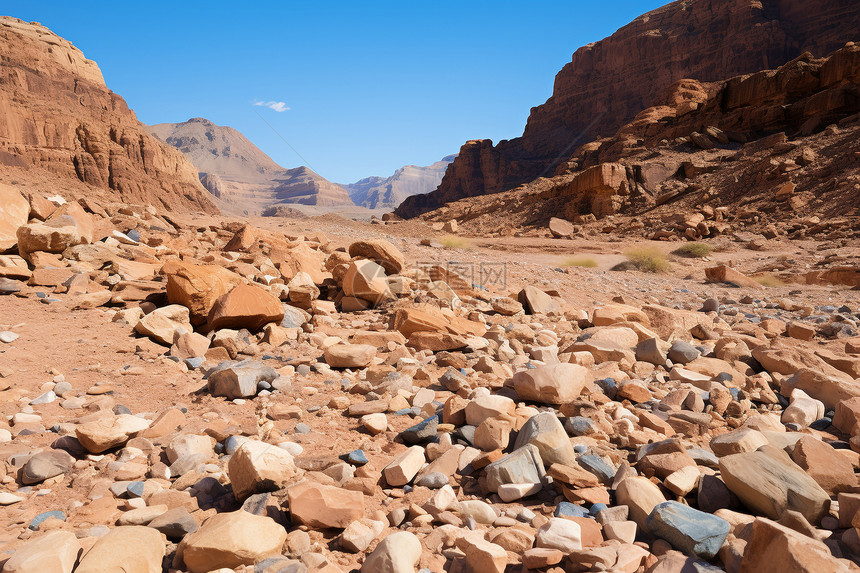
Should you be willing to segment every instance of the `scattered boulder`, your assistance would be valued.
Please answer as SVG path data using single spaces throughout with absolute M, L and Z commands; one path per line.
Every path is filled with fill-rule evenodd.
M 223 569 L 232 569 L 245 565 L 249 566 L 261 562 L 266 558 L 279 555 L 287 538 L 287 531 L 279 524 L 268 517 L 254 515 L 243 510 L 216 514 L 206 520 L 198 530 L 185 536 L 177 548 L 177 558 L 182 560 L 189 573 L 203 573 Z
M 252 331 L 257 331 L 267 324 L 272 323 L 280 323 L 284 316 L 284 309 L 282 304 L 276 297 L 259 287 L 248 285 L 238 285 L 227 293 L 218 297 L 214 302 L 208 316 L 207 326 L 211 330 L 217 330 L 223 328 L 246 328 Z

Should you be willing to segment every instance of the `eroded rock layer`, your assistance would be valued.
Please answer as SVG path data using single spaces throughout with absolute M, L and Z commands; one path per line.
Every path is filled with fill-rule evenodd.
M 51 187 L 72 196 L 99 197 L 174 209 L 213 212 L 217 210 L 197 178 L 197 171 L 181 154 L 150 136 L 122 98 L 108 89 L 97 65 L 69 42 L 37 23 L 27 23 L 11 17 L 0 17 L 0 172 L 5 180 L 23 187 Z
M 611 134 L 643 109 L 654 104 L 669 85 L 686 77 L 709 82 L 777 67 L 808 51 L 819 58 L 843 46 L 846 42 L 860 38 L 860 9 L 852 0 L 743 0 L 725 3 L 715 0 L 680 0 L 641 16 L 606 39 L 577 49 L 571 61 L 556 76 L 553 93 L 546 103 L 532 109 L 523 136 L 494 146 L 490 140 L 468 141 L 436 191 L 408 199 L 396 210 L 399 216 L 412 217 L 461 198 L 500 192 L 551 173 L 574 149 L 598 136 Z

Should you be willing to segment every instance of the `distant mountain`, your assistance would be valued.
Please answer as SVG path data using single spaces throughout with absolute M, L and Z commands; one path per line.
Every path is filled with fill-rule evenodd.
M 440 183 L 449 164 L 454 161 L 457 155 L 449 155 L 429 166 L 420 166 L 408 165 L 396 170 L 394 174 L 386 178 L 375 176 L 366 178 L 350 184 L 341 184 L 348 192 L 351 199 L 357 205 L 373 209 L 393 209 L 409 196 L 428 193 L 436 189 Z
M 167 123 L 150 126 L 150 132 L 163 141 L 181 151 L 199 170 L 201 183 L 222 202 L 238 210 L 251 212 L 273 211 L 282 205 L 302 205 L 324 207 L 353 206 L 353 202 L 345 189 L 327 180 L 307 167 L 285 169 L 276 163 L 238 131 L 230 127 L 219 126 L 204 118 L 194 118 L 185 122 L 173 124 Z

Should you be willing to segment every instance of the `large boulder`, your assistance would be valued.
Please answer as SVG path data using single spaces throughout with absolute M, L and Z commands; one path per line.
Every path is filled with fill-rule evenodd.
M 515 444 L 513 449 L 518 449 L 528 444 L 532 444 L 537 447 L 544 464 L 548 466 L 557 463 L 567 466 L 576 466 L 576 456 L 567 434 L 558 418 L 552 412 L 542 412 L 530 418 L 519 431 Z
M 383 268 L 388 275 L 400 273 L 405 265 L 405 257 L 402 252 L 389 242 L 381 239 L 367 239 L 357 241 L 351 244 L 348 250 L 350 256 L 354 258 L 367 259 L 372 260 Z
M 28 215 L 30 211 L 30 205 L 28 200 L 19 192 L 11 186 L 4 184 L 0 184 L 0 252 L 6 251 L 14 246 L 18 242 L 17 235 L 18 228 L 26 224 L 28 220 Z
M 514 389 L 519 397 L 524 400 L 552 404 L 565 404 L 577 399 L 583 389 L 591 380 L 591 375 L 588 369 L 579 365 L 567 363 L 560 363 L 556 364 L 542 365 L 535 368 L 523 370 L 514 374 L 512 381 Z
M 207 325 L 210 330 L 215 330 L 223 328 L 236 329 L 246 328 L 252 331 L 257 331 L 267 324 L 275 322 L 280 323 L 284 316 L 284 308 L 279 299 L 262 288 L 250 285 L 243 284 L 237 286 L 227 293 L 218 297 L 209 312 Z
M 354 521 L 364 517 L 364 496 L 361 492 L 309 482 L 302 482 L 288 488 L 287 493 L 291 519 L 298 523 L 313 528 L 345 528 Z
M 67 531 L 57 530 L 27 541 L 23 546 L 17 549 L 14 553 L 5 563 L 2 569 L 3 573 L 71 573 L 83 548 L 74 533 Z
M 287 536 L 287 531 L 270 517 L 254 515 L 241 509 L 233 512 L 216 514 L 206 520 L 198 530 L 185 536 L 177 548 L 177 557 L 181 558 L 190 573 L 203 573 L 223 569 L 233 569 L 243 566 L 252 566 L 267 558 L 280 555 Z
M 19 254 L 25 259 L 29 261 L 33 252 L 61 253 L 70 247 L 82 243 L 80 232 L 75 226 L 62 219 L 50 223 L 28 223 L 17 228 L 16 235 Z
M 817 524 L 830 508 L 830 496 L 811 477 L 792 461 L 784 451 L 765 444 L 755 451 L 724 456 L 718 461 L 721 475 L 728 488 L 749 508 L 772 519 L 778 520 L 789 510 L 799 511 L 811 524 Z
M 110 573 L 122 571 L 124 573 L 157 573 L 162 571 L 162 563 L 165 553 L 164 536 L 155 529 L 143 526 L 120 526 L 112 529 L 97 541 L 81 560 L 79 566 L 75 569 L 75 573 Z
M 177 336 L 187 332 L 193 332 L 193 327 L 190 322 L 189 308 L 178 304 L 158 308 L 141 318 L 134 327 L 136 332 L 142 335 L 147 336 L 156 342 L 168 346 L 172 346 Z
M 371 260 L 362 259 L 352 262 L 349 266 L 342 283 L 344 294 L 349 297 L 353 297 L 377 304 L 393 297 L 388 285 L 385 269 Z
M 217 299 L 242 282 L 241 276 L 217 265 L 197 265 L 174 260 L 166 263 L 161 270 L 161 274 L 167 277 L 166 289 L 168 301 L 172 304 L 183 305 L 189 309 L 192 324 L 197 325 L 203 324 L 207 319 L 209 314 Z
M 243 500 L 253 494 L 277 490 L 282 488 L 296 475 L 297 471 L 292 455 L 280 447 L 256 440 L 247 440 L 232 454 L 227 466 L 227 472 L 231 482 L 234 496 L 239 500 Z
M 832 572 L 846 572 L 850 570 L 848 566 L 834 558 L 828 546 L 823 542 L 765 518 L 759 517 L 752 522 L 751 530 L 739 567 L 739 573 L 757 573 L 765 571 L 784 572 L 794 571 L 801 572 L 825 571 Z

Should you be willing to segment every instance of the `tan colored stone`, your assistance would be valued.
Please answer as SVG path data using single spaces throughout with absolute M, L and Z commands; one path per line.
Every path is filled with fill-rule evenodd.
M 282 448 L 256 440 L 247 440 L 233 454 L 228 463 L 227 470 L 233 489 L 234 496 L 239 500 L 243 500 L 252 494 L 270 491 L 275 491 L 285 486 L 298 473 L 291 454 Z
M 180 305 L 170 305 L 155 310 L 144 316 L 138 321 L 134 328 L 137 333 L 146 336 L 159 343 L 168 346 L 173 344 L 177 334 L 194 331 L 190 321 L 188 308 Z
M 349 255 L 354 258 L 368 259 L 376 263 L 382 267 L 388 275 L 399 274 L 405 265 L 405 257 L 402 252 L 389 242 L 381 239 L 366 239 L 352 243 L 348 249 Z
M 324 356 L 327 364 L 334 368 L 363 368 L 371 364 L 372 360 L 376 356 L 377 348 L 373 346 L 364 344 L 336 344 L 325 349 Z
M 16 245 L 18 240 L 16 235 L 18 228 L 26 224 L 30 210 L 30 203 L 21 193 L 11 186 L 6 184 L 0 184 L 0 252 L 6 251 Z
M 420 446 L 412 446 L 399 455 L 383 469 L 383 475 L 389 486 L 396 487 L 400 487 L 408 484 L 421 468 L 425 461 L 425 457 L 424 448 Z
M 74 572 L 79 573 L 113 573 L 119 571 L 126 573 L 156 573 L 162 570 L 162 563 L 165 553 L 164 536 L 155 529 L 143 526 L 121 526 L 115 528 L 99 539 L 83 557 Z
M 287 536 L 286 529 L 269 517 L 254 515 L 241 509 L 233 512 L 216 514 L 205 521 L 197 531 L 187 534 L 180 543 L 177 553 L 190 573 L 205 573 L 223 568 L 234 569 L 244 565 L 251 566 L 269 557 L 280 555 Z
M 129 439 L 150 427 L 150 421 L 128 414 L 102 418 L 76 426 L 75 433 L 78 440 L 90 453 L 99 454 L 107 450 L 125 444 Z
M 59 530 L 51 532 L 28 540 L 12 554 L 3 566 L 2 573 L 71 573 L 82 550 L 81 545 L 72 532 Z
M 296 522 L 314 528 L 344 528 L 354 521 L 363 518 L 365 510 L 364 501 L 364 495 L 359 491 L 355 491 L 308 482 L 302 482 L 289 487 L 287 491 L 291 516 Z
M 548 365 L 543 365 L 533 369 L 522 370 L 514 374 L 512 384 L 520 399 L 551 404 L 562 404 L 570 402 L 578 398 L 585 385 L 591 382 L 591 375 L 588 369 L 578 365 L 567 363 L 559 363 Z
M 387 276 L 383 267 L 370 260 L 363 259 L 351 263 L 343 279 L 343 290 L 345 295 L 362 299 L 377 304 L 393 297 L 386 280 Z

